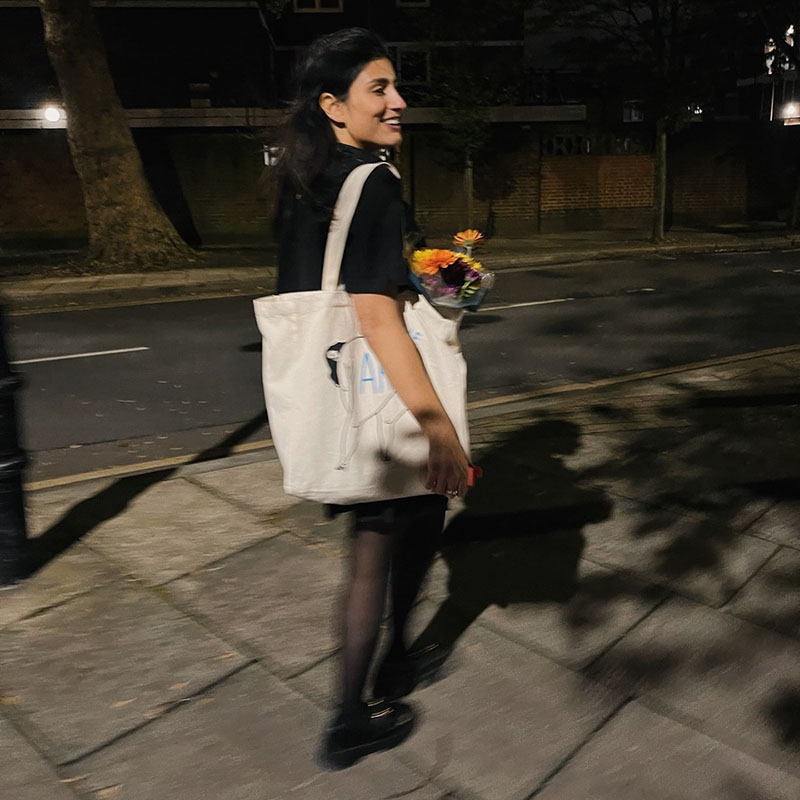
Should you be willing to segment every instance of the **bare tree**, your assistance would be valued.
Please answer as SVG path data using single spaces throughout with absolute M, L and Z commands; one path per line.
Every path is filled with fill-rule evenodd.
M 66 113 L 68 141 L 72 158 L 82 189 L 89 235 L 89 260 L 97 270 L 146 269 L 187 263 L 194 259 L 194 252 L 181 238 L 153 196 L 110 72 L 101 35 L 89 0 L 40 0 L 47 50 L 58 79 Z
M 421 98 L 424 103 L 442 107 L 442 153 L 445 163 L 463 173 L 465 225 L 469 228 L 475 227 L 475 175 L 487 158 L 492 126 L 490 107 L 517 103 L 520 94 L 521 68 L 520 60 L 509 55 L 502 59 L 487 59 L 482 42 L 494 24 L 518 21 L 522 28 L 527 0 L 495 0 L 491 8 L 491 19 L 487 19 L 487 8 L 484 0 L 452 0 L 438 3 L 425 13 L 421 30 L 428 38 L 433 49 L 436 42 L 449 41 L 454 46 L 437 52 L 439 62 L 432 71 L 431 85 Z
M 680 129 L 691 116 L 691 108 L 705 100 L 724 66 L 725 36 L 719 36 L 720 23 L 728 30 L 731 21 L 723 19 L 719 4 L 706 0 L 598 0 L 592 4 L 579 0 L 540 0 L 538 7 L 547 11 L 540 21 L 541 26 L 559 30 L 564 33 L 563 54 L 575 65 L 594 78 L 597 86 L 614 87 L 620 97 L 645 97 L 648 115 L 654 121 L 655 141 L 655 173 L 653 207 L 652 240 L 658 242 L 664 239 L 667 194 L 668 138 Z

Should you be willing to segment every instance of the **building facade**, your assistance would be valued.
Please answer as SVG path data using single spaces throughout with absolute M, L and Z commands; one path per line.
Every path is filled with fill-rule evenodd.
M 597 110 L 578 79 L 565 68 L 547 69 L 537 59 L 539 44 L 520 5 L 499 3 L 490 15 L 476 0 L 291 0 L 278 18 L 251 0 L 99 0 L 94 3 L 120 99 L 126 108 L 154 193 L 186 239 L 195 245 L 268 242 L 275 181 L 270 150 L 291 93 L 293 71 L 306 46 L 318 35 L 355 24 L 378 30 L 392 50 L 403 92 L 409 100 L 403 147 L 397 155 L 407 196 L 421 224 L 434 238 L 464 227 L 468 207 L 462 166 L 448 139 L 442 108 L 476 97 L 490 123 L 487 143 L 475 160 L 473 198 L 476 225 L 494 236 L 528 236 L 538 232 L 605 227 L 647 227 L 652 208 L 653 180 L 652 136 L 632 105 L 612 114 Z M 5 200 L 0 209 L 0 243 L 28 242 L 79 243 L 85 235 L 80 189 L 68 153 L 63 121 L 47 122 L 43 108 L 60 103 L 57 82 L 47 60 L 38 8 L 33 0 L 0 0 L 0 182 Z M 671 216 L 675 222 L 693 224 L 740 221 L 748 212 L 748 175 L 745 138 L 733 122 L 695 125 L 677 145 L 670 172 Z

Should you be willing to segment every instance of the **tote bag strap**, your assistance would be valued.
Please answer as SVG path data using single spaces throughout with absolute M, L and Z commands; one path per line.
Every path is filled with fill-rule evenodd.
M 375 168 L 386 167 L 399 179 L 400 175 L 393 166 L 385 162 L 361 164 L 351 171 L 344 182 L 337 199 L 329 229 L 324 257 L 321 290 L 329 292 L 336 291 L 339 285 L 341 265 L 350 225 L 366 181 Z

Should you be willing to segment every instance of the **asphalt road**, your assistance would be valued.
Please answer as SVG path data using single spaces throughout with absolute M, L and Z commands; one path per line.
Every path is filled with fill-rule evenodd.
M 28 479 L 33 481 L 208 452 L 221 443 L 255 446 L 270 435 L 264 424 L 260 376 L 260 345 L 249 298 L 237 297 L 20 316 L 11 319 L 10 352 L 26 382 L 19 398 L 22 442 L 32 455 Z M 620 375 L 800 342 L 800 254 L 775 252 L 599 262 L 500 273 L 493 293 L 480 313 L 466 317 L 461 338 L 470 368 L 470 400 Z

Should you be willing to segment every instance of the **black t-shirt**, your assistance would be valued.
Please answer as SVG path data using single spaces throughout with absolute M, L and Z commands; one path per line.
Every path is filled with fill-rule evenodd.
M 409 288 L 408 265 L 404 257 L 403 247 L 407 212 L 403 201 L 400 181 L 386 168 L 377 168 L 368 176 L 352 220 L 343 256 L 340 280 L 348 292 L 358 294 L 368 293 L 383 294 Z M 287 185 L 280 200 L 277 228 L 279 247 L 278 293 L 319 290 L 330 216 L 316 209 Z M 324 208 L 333 209 L 344 179 L 359 164 L 380 162 L 378 157 L 364 150 L 337 143 L 328 164 L 312 186 L 315 197 Z

